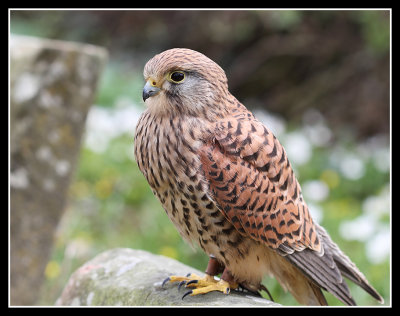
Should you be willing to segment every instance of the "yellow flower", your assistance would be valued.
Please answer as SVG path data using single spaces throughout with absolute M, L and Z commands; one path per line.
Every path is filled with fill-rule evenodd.
M 329 169 L 327 169 L 323 171 L 320 177 L 320 180 L 324 182 L 328 185 L 329 189 L 333 189 L 337 187 L 339 185 L 340 179 L 340 178 L 337 172 L 333 170 Z
M 53 279 L 59 276 L 60 274 L 60 265 L 55 261 L 49 261 L 45 269 L 45 275 L 47 279 Z
M 158 252 L 162 255 L 175 259 L 177 259 L 178 255 L 178 253 L 176 249 L 168 246 L 164 246 L 166 247 L 160 248 L 162 249 Z

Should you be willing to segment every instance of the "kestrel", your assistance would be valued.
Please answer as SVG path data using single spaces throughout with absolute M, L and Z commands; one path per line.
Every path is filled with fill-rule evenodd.
M 383 299 L 354 264 L 331 239 L 326 230 L 313 221 L 284 148 L 270 130 L 256 119 L 254 115 L 229 92 L 227 78 L 222 68 L 203 54 L 189 49 L 177 48 L 165 51 L 155 56 L 145 64 L 144 75 L 146 83 L 143 90 L 143 99 L 147 107 L 136 126 L 135 145 L 135 155 L 138 166 L 169 217 L 183 238 L 191 243 L 196 243 L 211 257 L 204 277 L 194 275 L 168 277 L 165 281 L 176 282 L 193 289 L 185 294 L 194 295 L 217 291 L 227 294 L 238 286 L 256 292 L 267 289 L 261 284 L 263 276 L 271 275 L 303 305 L 328 305 L 321 289 L 331 293 L 347 305 L 356 305 L 343 276 L 357 284 L 382 304 Z M 213 278 L 222 272 L 220 280 Z

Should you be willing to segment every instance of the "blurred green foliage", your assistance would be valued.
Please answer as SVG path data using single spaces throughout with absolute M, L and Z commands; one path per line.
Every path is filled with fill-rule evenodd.
M 387 27 L 387 22 L 378 11 L 363 11 L 359 14 L 355 15 L 357 20 L 362 24 L 363 35 L 367 42 L 370 49 L 372 49 L 375 53 L 380 54 L 384 54 L 389 50 L 390 40 L 390 28 Z
M 107 107 L 112 107 L 117 99 L 122 96 L 125 96 L 137 104 L 140 104 L 142 100 L 143 79 L 140 73 L 138 73 L 138 69 L 133 68 L 132 65 L 127 65 L 111 60 L 110 63 L 103 73 L 99 86 L 97 97 L 94 103 Z M 132 72 L 137 75 L 132 76 Z
M 355 95 L 353 87 L 366 81 L 359 78 L 370 78 L 369 73 L 360 72 L 360 76 L 344 75 L 340 65 L 353 73 L 352 63 L 338 63 L 343 50 L 355 48 L 356 53 L 362 45 L 375 56 L 383 56 L 376 64 L 388 57 L 390 32 L 386 13 L 381 11 L 358 11 L 340 12 L 294 11 L 200 12 L 136 12 L 120 13 L 120 20 L 111 18 L 119 12 L 98 11 L 93 14 L 65 11 L 12 12 L 11 31 L 16 33 L 69 40 L 85 41 L 106 46 L 111 50 L 110 61 L 103 74 L 95 103 L 106 109 L 118 110 L 122 99 L 128 101 L 128 107 L 136 107 L 139 112 L 144 110 L 141 99 L 143 81 L 141 73 L 145 61 L 157 51 L 174 46 L 195 48 L 219 57 L 235 90 L 243 96 L 242 101 L 251 96 L 264 96 L 265 103 L 276 109 L 287 103 L 297 105 L 299 100 L 312 96 L 303 106 L 322 104 L 334 94 L 333 103 L 326 103 L 328 114 L 336 113 L 339 118 L 347 119 L 339 109 L 340 102 L 349 113 L 355 109 L 348 107 L 353 102 L 344 94 Z M 154 196 L 133 159 L 133 138 L 135 121 L 132 116 L 132 129 L 110 139 L 103 150 L 94 150 L 84 142 L 71 190 L 69 206 L 57 230 L 53 254 L 45 271 L 46 281 L 39 304 L 53 304 L 72 272 L 83 263 L 102 251 L 117 247 L 137 248 L 171 257 L 201 270 L 205 269 L 208 259 L 199 249 L 191 247 L 183 241 Z M 367 254 L 368 243 L 374 238 L 374 233 L 366 240 L 347 238 L 340 228 L 343 223 L 355 220 L 365 215 L 365 204 L 370 197 L 381 196 L 387 201 L 390 195 L 383 192 L 389 187 L 389 168 L 380 167 L 379 160 L 389 166 L 389 150 L 388 137 L 378 138 L 374 145 L 360 150 L 360 141 L 352 134 L 355 130 L 342 128 L 323 146 L 311 145 L 311 157 L 303 164 L 294 164 L 299 181 L 302 185 L 314 180 L 330 189 L 328 197 L 319 201 L 312 201 L 313 206 L 320 209 L 321 223 L 344 252 L 348 254 L 384 298 L 386 305 L 390 304 L 390 259 L 388 254 L 381 260 L 373 261 Z M 288 122 L 288 128 L 278 135 L 284 145 L 288 133 L 305 135 L 299 108 L 294 107 L 286 111 L 287 116 L 298 120 Z M 272 278 L 265 278 L 264 284 L 268 287 L 274 299 L 284 305 L 298 305 Z M 357 177 L 347 177 L 338 160 L 348 155 L 361 162 L 363 172 Z M 362 290 L 350 284 L 352 293 L 359 305 L 378 304 Z M 372 80 L 374 90 L 362 85 L 362 89 L 375 95 L 365 94 L 365 98 L 373 99 L 380 92 L 387 94 L 387 90 L 378 87 L 382 77 Z M 390 230 L 390 214 L 387 210 L 375 218 L 374 226 Z M 267 77 L 243 75 L 244 68 L 262 71 Z M 333 305 L 341 305 L 339 301 L 328 294 L 328 302 Z M 364 109 L 360 113 L 370 114 L 376 122 L 381 117 Z M 353 55 L 366 57 L 366 66 L 374 59 L 368 55 Z M 277 42 L 283 52 L 280 56 L 275 50 Z M 303 85 L 308 77 L 313 88 Z M 359 31 L 366 43 L 359 43 Z M 325 80 L 330 88 L 318 85 Z M 313 71 L 324 76 L 308 76 Z M 382 158 L 374 153 L 383 150 Z M 320 92 L 322 99 L 312 98 Z M 256 61 L 261 55 L 260 63 L 246 64 Z M 315 51 L 317 58 L 310 59 Z M 358 101 L 353 104 L 368 105 Z M 320 39 L 327 39 L 323 46 Z M 78 28 L 72 24 L 86 26 Z M 191 31 L 197 30 L 196 37 Z M 388 123 L 383 120 L 381 127 Z M 324 53 L 332 49 L 332 54 Z M 253 90 L 258 87 L 264 91 Z

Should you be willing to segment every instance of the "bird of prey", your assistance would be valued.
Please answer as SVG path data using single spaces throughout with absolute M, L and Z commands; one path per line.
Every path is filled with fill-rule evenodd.
M 137 163 L 153 191 L 182 237 L 191 243 L 198 244 L 210 258 L 205 275 L 169 276 L 165 281 L 182 283 L 191 290 L 185 294 L 194 295 L 217 291 L 227 294 L 240 286 L 254 292 L 267 289 L 261 284 L 263 276 L 271 275 L 302 305 L 328 305 L 321 289 L 331 293 L 347 305 L 356 305 L 343 276 L 357 284 L 382 304 L 383 299 L 354 264 L 331 239 L 327 232 L 313 220 L 284 148 L 272 132 L 229 92 L 227 78 L 223 69 L 213 61 L 199 52 L 182 48 L 176 48 L 162 52 L 148 61 L 144 68 L 145 85 L 143 91 L 143 99 L 147 107 L 138 122 L 135 135 L 135 155 Z M 222 273 L 220 280 L 214 277 Z

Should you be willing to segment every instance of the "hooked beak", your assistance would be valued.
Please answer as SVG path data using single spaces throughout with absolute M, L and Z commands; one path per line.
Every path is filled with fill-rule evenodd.
M 143 101 L 146 101 L 146 99 L 159 93 L 161 89 L 158 87 L 151 84 L 151 80 L 148 80 L 145 85 L 143 89 L 142 98 L 143 96 Z

